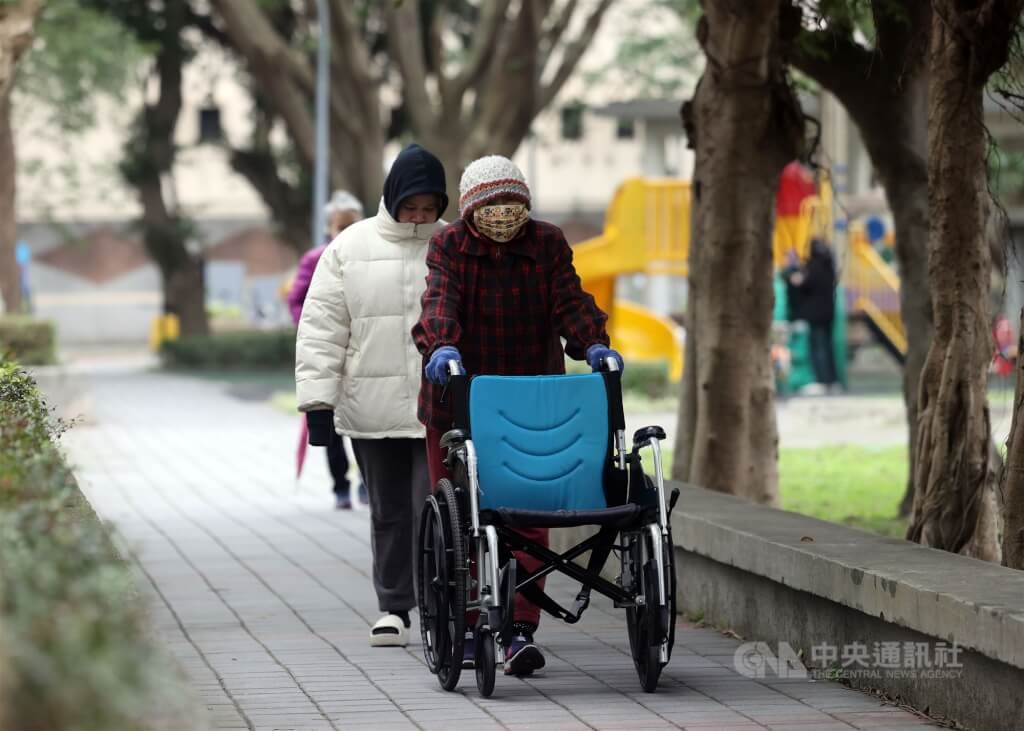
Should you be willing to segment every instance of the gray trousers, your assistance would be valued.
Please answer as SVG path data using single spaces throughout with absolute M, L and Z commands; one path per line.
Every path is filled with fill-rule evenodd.
M 380 609 L 385 612 L 408 611 L 416 606 L 414 561 L 417 553 L 420 513 L 430 490 L 424 439 L 400 438 L 396 439 L 352 439 L 353 450 L 368 493 L 371 516 L 371 545 L 373 561 L 373 581 Z

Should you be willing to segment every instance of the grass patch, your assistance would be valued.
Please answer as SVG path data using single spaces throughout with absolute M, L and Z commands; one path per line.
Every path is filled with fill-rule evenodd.
M 784 448 L 780 450 L 779 471 L 781 505 L 783 509 L 886 536 L 903 538 L 906 528 L 906 519 L 898 518 L 898 507 L 903 495 L 908 474 L 907 453 L 904 447 L 829 446 L 818 448 Z M 670 448 L 663 453 L 663 465 L 666 476 L 671 473 L 673 458 Z M 654 473 L 649 457 L 645 455 L 645 470 Z
M 876 448 L 859 446 L 833 446 L 818 448 L 781 449 L 779 462 L 781 503 L 784 509 L 891 537 L 903 537 L 906 527 L 906 520 L 898 517 L 898 508 L 904 492 L 908 475 L 907 450 L 901 446 Z
M 642 393 L 628 390 L 623 392 L 623 407 L 626 414 L 667 413 L 676 413 L 679 401 L 678 395 L 674 393 L 652 398 Z
M 270 401 L 272 407 L 279 411 L 289 414 L 297 414 L 297 398 L 294 390 L 290 391 L 278 391 L 272 394 Z

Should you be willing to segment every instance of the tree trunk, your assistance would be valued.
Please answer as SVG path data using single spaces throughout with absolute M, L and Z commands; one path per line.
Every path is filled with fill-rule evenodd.
M 203 335 L 209 332 L 205 301 L 202 257 L 190 252 L 187 244 L 192 228 L 186 219 L 168 207 L 164 197 L 164 177 L 172 175 L 176 152 L 174 133 L 182 105 L 182 74 L 187 55 L 181 36 L 186 26 L 187 0 L 169 0 L 164 4 L 163 35 L 155 60 L 155 73 L 159 82 L 157 98 L 153 103 L 145 105 L 136 124 L 134 136 L 126 146 L 122 172 L 127 182 L 136 189 L 141 204 L 143 237 L 147 251 L 161 272 L 165 311 L 178 316 L 182 335 Z
M 383 187 L 382 159 L 386 133 L 381 111 L 377 73 L 358 26 L 351 24 L 343 3 L 335 3 L 331 11 L 331 26 L 333 57 L 329 107 L 330 144 L 329 157 L 329 186 L 346 188 L 362 201 L 369 215 L 375 214 Z M 251 75 L 262 103 L 282 121 L 300 164 L 307 170 L 313 170 L 316 156 L 314 102 L 316 70 L 307 57 L 290 45 L 292 39 L 277 25 L 273 8 L 255 0 L 214 0 L 212 4 L 223 24 L 224 38 L 238 55 Z M 274 211 L 279 210 L 268 200 L 268 206 Z
M 351 144 L 359 146 L 360 158 L 359 164 L 361 172 L 352 192 L 364 203 L 365 212 L 367 216 L 376 215 L 383 191 L 384 174 L 382 165 L 384 154 L 385 133 L 382 128 L 378 127 L 367 131 L 364 139 L 360 141 L 350 140 L 341 140 L 336 144 Z
M 896 243 L 896 252 L 901 280 L 900 289 L 900 309 L 907 340 L 907 350 L 903 373 L 903 392 L 908 430 L 908 480 L 898 514 L 903 517 L 909 516 L 913 502 L 914 486 L 915 450 L 918 419 L 918 403 L 921 374 L 932 337 L 932 307 L 927 275 L 928 239 L 928 189 L 926 175 L 924 180 L 913 178 L 885 187 L 894 218 Z
M 1016 369 L 1016 382 L 1014 406 L 1011 428 L 1007 442 L 1007 458 L 1002 475 L 1002 492 L 1005 509 L 1004 515 L 1005 521 L 1003 537 L 1003 561 L 1006 566 L 1018 569 L 1024 569 L 1024 426 L 1020 425 L 1024 417 L 1024 362 L 1018 358 Z M 1018 353 L 1024 353 L 1024 309 L 1021 313 L 1022 326 L 1020 338 L 1018 342 Z
M 30 46 L 34 37 L 36 20 L 45 0 L 8 0 L 0 4 L 0 94 L 6 94 L 13 82 L 17 63 Z
M 869 7 L 876 28 L 873 50 L 862 46 L 849 30 L 844 34 L 843 29 L 805 30 L 792 58 L 795 66 L 835 94 L 856 124 L 873 164 L 878 171 L 895 221 L 896 249 L 901 279 L 901 314 L 907 331 L 908 351 L 904 371 L 903 388 L 909 436 L 909 474 L 901 515 L 908 515 L 913 495 L 913 476 L 920 374 L 931 339 L 931 302 L 927 279 L 927 124 L 928 102 L 927 55 L 932 10 L 930 0 L 908 0 L 897 7 L 884 0 L 871 0 Z
M 16 163 L 15 150 L 11 120 L 11 86 L 0 93 L 0 294 L 3 304 L 0 313 L 5 312 L 11 313 L 21 311 L 21 289 L 19 271 L 16 256 L 17 229 L 16 222 Z
M 693 457 L 697 409 L 698 384 L 697 369 L 686 365 L 697 363 L 697 342 L 695 332 L 695 324 L 699 318 L 697 313 L 701 283 L 690 277 L 688 288 L 685 327 L 683 383 L 677 413 L 677 431 L 674 449 L 672 478 L 678 480 L 689 480 Z M 690 271 L 694 271 L 695 263 L 694 252 L 699 248 L 698 211 L 701 203 L 700 188 L 695 179 L 691 185 L 689 263 Z M 686 103 L 682 108 L 683 123 L 690 141 L 689 147 L 696 149 L 696 141 L 692 103 Z
M 907 351 L 903 374 L 903 391 L 908 429 L 908 481 L 898 514 L 906 518 L 911 512 L 914 490 L 915 450 L 918 419 L 918 403 L 921 373 L 932 338 L 932 304 L 928 281 L 928 238 L 929 234 L 927 156 L 928 79 L 923 69 L 918 73 L 904 78 L 901 93 L 890 100 L 889 111 L 895 111 L 900 121 L 892 120 L 889 114 L 883 116 L 886 124 L 859 124 L 866 145 L 879 169 L 894 220 L 896 253 L 901 280 L 900 307 L 907 339 Z
M 765 503 L 777 503 L 777 427 L 774 406 L 774 378 L 770 360 L 771 324 L 774 297 L 771 240 L 775 195 L 782 167 L 799 154 L 803 128 L 799 105 L 786 79 L 781 44 L 779 0 L 747 0 L 732 3 L 708 2 L 697 32 L 709 61 L 694 98 L 697 156 L 695 182 L 700 191 L 697 219 L 698 236 L 691 254 L 692 312 L 693 361 L 686 364 L 696 378 L 684 380 L 683 401 L 696 404 L 693 433 L 681 438 L 692 445 L 688 482 Z
M 148 253 L 160 271 L 163 291 L 163 311 L 178 316 L 181 334 L 187 336 L 209 334 L 209 323 L 205 301 L 204 261 L 201 256 L 190 253 L 186 244 L 187 232 L 186 223 L 176 215 L 169 212 L 163 199 L 159 176 L 152 180 L 136 184 L 139 192 L 143 210 L 142 218 L 143 238 Z
M 204 261 L 197 257 L 190 257 L 172 272 L 163 274 L 165 308 L 177 314 L 182 334 L 193 335 L 203 335 L 209 333 L 209 322 L 205 305 L 205 270 Z
M 900 310 L 907 337 L 907 351 L 903 374 L 903 391 L 908 429 L 909 467 L 908 481 L 900 509 L 900 516 L 909 515 L 913 498 L 914 474 L 920 376 L 932 337 L 932 303 L 928 280 L 928 237 L 929 233 L 927 153 L 928 135 L 928 78 L 923 69 L 917 72 L 910 71 L 901 79 L 899 88 L 840 93 L 839 97 L 855 122 L 871 159 L 879 173 L 894 220 L 896 253 L 900 278 Z
M 16 162 L 13 132 L 11 125 L 11 90 L 17 63 L 30 46 L 34 35 L 35 22 L 42 7 L 42 0 L 18 0 L 0 5 L 0 295 L 4 306 L 0 311 L 17 312 L 21 307 L 21 287 L 16 255 L 17 230 L 16 225 Z
M 985 159 L 986 132 L 983 122 L 983 90 L 989 76 L 1004 63 L 1012 30 L 1020 13 L 1021 0 L 988 3 L 983 9 L 961 9 L 957 0 L 936 0 L 929 59 L 929 214 L 930 218 L 929 269 L 935 331 L 922 371 L 915 462 L 915 496 L 908 538 L 929 546 L 959 552 L 971 547 L 971 554 L 992 558 L 1001 553 L 993 532 L 985 528 L 988 546 L 974 540 L 980 528 L 990 525 L 991 499 L 986 495 L 990 466 L 990 427 L 986 388 L 991 349 L 989 293 L 991 256 L 985 232 L 988 212 Z

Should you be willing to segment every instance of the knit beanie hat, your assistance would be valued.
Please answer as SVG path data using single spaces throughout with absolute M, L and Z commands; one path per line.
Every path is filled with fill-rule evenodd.
M 509 198 L 521 202 L 529 208 L 531 204 L 529 189 L 522 171 L 508 158 L 496 154 L 480 158 L 470 163 L 465 169 L 461 178 L 459 207 L 462 218 L 468 218 L 472 211 L 499 198 Z

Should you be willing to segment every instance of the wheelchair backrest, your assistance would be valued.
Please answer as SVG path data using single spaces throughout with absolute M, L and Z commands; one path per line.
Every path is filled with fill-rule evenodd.
M 611 448 L 609 404 L 604 378 L 598 374 L 524 377 L 478 376 L 470 381 L 468 405 L 470 433 L 477 453 L 481 508 L 508 508 L 551 511 L 558 510 L 593 510 L 607 507 L 603 479 Z

